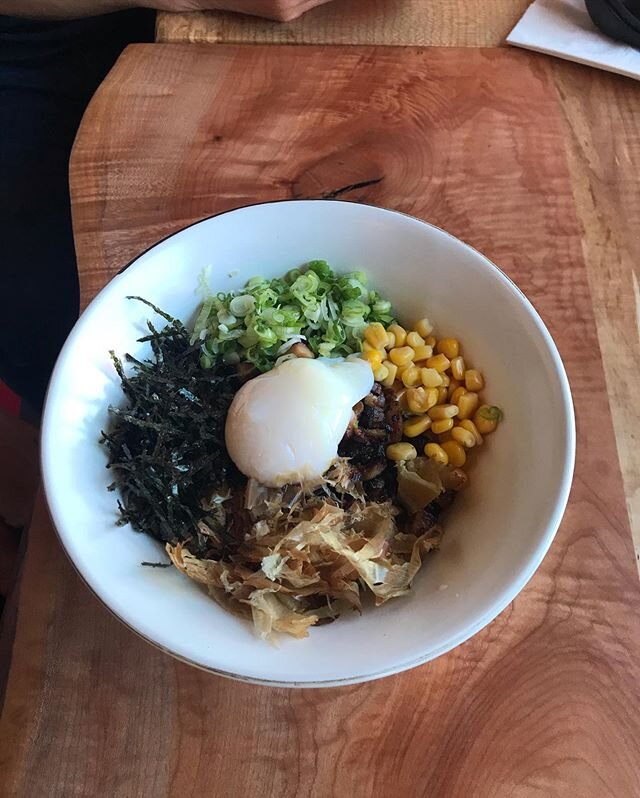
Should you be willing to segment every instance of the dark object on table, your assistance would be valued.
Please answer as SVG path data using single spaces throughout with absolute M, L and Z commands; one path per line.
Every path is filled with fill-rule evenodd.
M 613 38 L 624 42 L 640 50 L 640 0 L 585 0 L 588 12 L 594 24 L 604 33 Z
M 3 260 L 0 267 L 0 314 L 4 334 L 0 339 L 0 378 L 21 396 L 38 417 L 49 377 L 59 351 L 79 312 L 79 292 L 71 220 L 68 180 L 69 155 L 81 117 L 91 97 L 126 45 L 135 41 L 153 41 L 155 13 L 139 9 L 86 19 L 45 21 L 0 16 L 0 234 Z

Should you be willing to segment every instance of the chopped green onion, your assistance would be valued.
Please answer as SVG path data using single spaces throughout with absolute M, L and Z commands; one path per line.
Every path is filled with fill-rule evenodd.
M 367 287 L 367 278 L 365 272 L 357 271 L 336 275 L 326 261 L 315 260 L 298 269 L 292 269 L 282 278 L 268 279 L 258 276 L 251 278 L 242 290 L 205 296 L 195 323 L 192 344 L 201 341 L 201 364 L 206 368 L 211 367 L 221 355 L 226 362 L 248 361 L 262 371 L 270 369 L 281 354 L 281 348 L 289 342 L 304 337 L 315 355 L 330 357 L 344 356 L 361 351 L 362 334 L 367 324 L 377 321 L 386 325 L 393 321 L 391 303 Z
M 231 313 L 238 317 L 243 317 L 252 311 L 255 306 L 255 298 L 250 295 L 241 295 L 233 298 L 229 304 L 229 309 Z

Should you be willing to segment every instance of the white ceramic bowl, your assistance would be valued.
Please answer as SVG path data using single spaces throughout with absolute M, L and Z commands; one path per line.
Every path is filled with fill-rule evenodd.
M 575 432 L 570 389 L 559 354 L 540 317 L 519 289 L 482 255 L 440 229 L 399 213 L 368 206 L 334 201 L 285 201 L 242 208 L 202 221 L 162 241 L 142 255 L 99 294 L 80 318 L 63 348 L 50 383 L 42 430 L 42 467 L 47 500 L 65 550 L 88 585 L 119 618 L 148 641 L 179 658 L 219 674 L 260 683 L 293 686 L 337 685 L 368 680 L 411 668 L 447 652 L 483 628 L 511 602 L 535 572 L 552 541 L 566 505 L 574 464 Z M 190 320 L 198 302 L 193 290 L 204 267 L 211 265 L 211 284 L 222 291 L 240 287 L 252 275 L 276 276 L 311 259 L 326 259 L 337 270 L 365 269 L 375 287 L 392 300 L 399 318 L 409 323 L 427 314 L 440 332 L 460 338 L 468 361 L 481 368 L 487 377 L 486 397 L 504 408 L 505 420 L 479 453 L 472 470 L 470 485 L 445 519 L 446 532 L 441 550 L 427 558 L 409 596 L 313 630 L 306 640 L 283 639 L 278 648 L 254 638 L 250 624 L 223 611 L 193 583 L 173 569 L 149 569 L 139 563 L 163 558 L 160 544 L 128 527 L 116 527 L 116 496 L 106 490 L 110 477 L 98 438 L 107 421 L 107 405 L 122 403 L 122 394 L 107 351 L 144 353 L 136 339 L 142 335 L 149 309 L 124 297 L 139 294 L 177 317 Z

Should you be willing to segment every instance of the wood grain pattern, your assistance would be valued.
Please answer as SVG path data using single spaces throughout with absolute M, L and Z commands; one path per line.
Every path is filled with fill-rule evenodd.
M 556 338 L 572 382 L 578 422 L 579 444 L 574 486 L 564 523 L 541 569 L 516 601 L 487 629 L 448 655 L 406 674 L 361 686 L 319 691 L 288 691 L 234 684 L 184 666 L 146 645 L 113 619 L 78 580 L 58 546 L 40 502 L 25 564 L 13 661 L 0 728 L 0 793 L 15 796 L 283 796 L 420 796 L 492 798 L 578 795 L 582 798 L 635 798 L 640 792 L 637 750 L 640 739 L 640 590 L 635 569 L 592 306 L 564 143 L 564 120 L 547 63 L 526 52 L 336 48 L 328 66 L 324 48 L 155 46 L 130 47 L 96 96 L 83 123 L 71 163 L 74 221 L 84 304 L 129 259 L 162 236 L 202 216 L 250 201 L 325 193 L 370 177 L 384 177 L 379 184 L 345 196 L 403 210 L 440 224 L 496 260 L 531 297 Z
M 157 25 L 157 40 L 163 42 L 309 44 L 361 44 L 465 46 L 493 46 L 501 44 L 529 5 L 530 0 L 334 0 L 327 5 L 317 8 L 291 23 L 281 24 L 224 12 L 204 12 L 185 14 L 159 13 Z
M 640 238 L 637 233 L 640 205 L 637 177 L 640 173 L 640 88 L 635 81 L 573 64 L 553 62 L 553 73 L 561 102 L 567 134 L 565 138 L 576 206 L 582 229 L 583 249 L 591 290 L 610 403 L 637 559 L 640 565 L 640 435 L 636 432 L 640 427 L 640 412 L 636 398 L 640 387 L 640 291 L 638 287 L 638 270 L 640 266 Z

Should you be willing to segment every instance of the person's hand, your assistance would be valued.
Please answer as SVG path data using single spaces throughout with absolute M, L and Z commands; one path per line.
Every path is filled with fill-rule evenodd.
M 283 22 L 293 20 L 309 10 L 330 1 L 328 0 L 145 0 L 145 5 L 158 9 L 177 12 L 211 10 L 225 10 L 263 17 Z
M 60 19 L 98 15 L 142 5 L 153 9 L 177 12 L 212 10 L 225 10 L 263 17 L 283 22 L 289 21 L 298 17 L 310 9 L 330 1 L 328 0 L 0 0 L 0 14 L 15 16 L 48 19 Z

